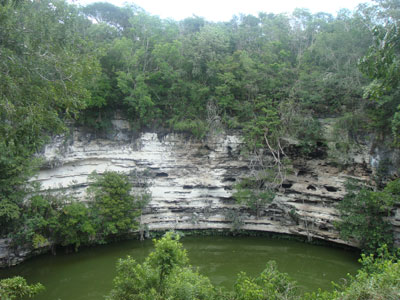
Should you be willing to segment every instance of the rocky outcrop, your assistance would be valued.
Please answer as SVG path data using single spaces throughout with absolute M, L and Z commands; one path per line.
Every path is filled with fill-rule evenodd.
M 3 267 L 13 266 L 22 262 L 31 257 L 45 253 L 50 249 L 49 245 L 44 246 L 33 250 L 20 247 L 17 249 L 11 247 L 9 239 L 0 239 L 0 268 Z
M 141 220 L 143 227 L 151 231 L 171 229 L 184 230 L 195 229 L 230 229 L 232 225 L 226 216 L 230 209 L 240 209 L 245 217 L 242 229 L 299 235 L 347 245 L 356 246 L 354 243 L 341 240 L 333 224 L 338 218 L 335 204 L 342 199 L 345 194 L 344 184 L 348 178 L 354 177 L 360 180 L 367 180 L 371 173 L 370 165 L 371 157 L 363 152 L 358 153 L 353 164 L 347 169 L 340 169 L 319 158 L 308 160 L 293 158 L 292 171 L 272 203 L 264 208 L 258 218 L 236 205 L 232 198 L 233 184 L 248 174 L 248 162 L 245 157 L 240 155 L 241 139 L 235 134 L 217 134 L 202 141 L 195 140 L 183 134 L 160 134 L 150 132 L 133 135 L 129 128 L 129 124 L 123 120 L 114 120 L 114 128 L 108 136 L 100 137 L 75 128 L 68 138 L 58 137 L 46 147 L 41 155 L 45 158 L 46 165 L 32 180 L 40 182 L 43 190 L 56 191 L 62 189 L 85 202 L 88 177 L 93 171 L 101 173 L 107 170 L 139 174 L 147 178 L 152 199 L 145 209 Z M 393 219 L 393 224 L 400 225 L 400 208 Z M 400 241 L 400 234 L 397 230 L 396 237 Z

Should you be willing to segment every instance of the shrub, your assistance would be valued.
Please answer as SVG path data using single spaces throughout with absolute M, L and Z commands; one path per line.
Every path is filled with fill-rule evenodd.
M 95 227 L 97 232 L 97 236 L 101 240 L 111 237 L 116 237 L 124 235 L 138 228 L 137 218 L 141 213 L 139 205 L 136 201 L 135 196 L 131 195 L 132 186 L 127 175 L 116 172 L 106 172 L 101 175 L 94 174 L 90 177 L 94 180 L 89 190 L 92 202 L 91 207 L 93 211 Z
M 339 230 L 342 237 L 346 239 L 353 238 L 357 240 L 360 244 L 361 249 L 369 253 L 374 253 L 377 249 L 385 244 L 391 246 L 393 242 L 392 226 L 387 220 L 391 213 L 392 206 L 397 200 L 399 196 L 398 187 L 400 180 L 396 180 L 388 185 L 383 191 L 373 191 L 362 187 L 359 191 L 355 185 L 348 184 L 349 191 L 342 201 L 338 204 L 341 220 L 336 225 Z
M 44 286 L 39 283 L 32 285 L 28 285 L 26 281 L 23 277 L 17 276 L 16 277 L 8 278 L 0 280 L 0 299 L 5 300 L 21 299 L 23 297 L 32 297 L 40 292 L 44 290 Z

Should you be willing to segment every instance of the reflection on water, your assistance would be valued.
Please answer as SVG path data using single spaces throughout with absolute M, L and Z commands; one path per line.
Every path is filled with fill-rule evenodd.
M 359 266 L 357 262 L 358 254 L 340 249 L 311 245 L 294 241 L 272 239 L 257 237 L 186 237 L 181 240 L 187 250 L 192 265 L 199 268 L 200 272 L 210 278 L 213 283 L 231 289 L 238 273 L 244 271 L 250 275 L 257 275 L 262 271 L 269 260 L 275 260 L 280 271 L 288 273 L 304 290 L 309 291 L 319 288 L 329 289 L 332 281 L 337 281 L 348 273 L 355 273 Z M 130 255 L 141 263 L 152 249 L 152 242 L 149 240 L 142 242 L 134 240 L 111 245 L 83 249 L 78 253 L 71 254 L 45 255 L 33 259 L 13 268 L 0 271 L 0 278 L 21 275 L 28 279 L 29 283 L 40 282 L 46 286 L 46 292 L 40 295 L 40 300 L 93 300 L 101 299 L 110 291 L 115 273 L 115 265 L 118 259 Z

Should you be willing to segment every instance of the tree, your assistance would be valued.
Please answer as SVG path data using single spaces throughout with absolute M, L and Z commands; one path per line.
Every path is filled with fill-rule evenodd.
M 365 26 L 361 17 L 355 13 L 351 15 L 349 11 L 341 10 L 336 19 L 331 16 L 326 19 L 317 14 L 310 16 L 310 20 L 306 24 L 305 32 L 299 36 L 307 35 L 307 29 L 312 31 L 309 46 L 301 50 L 301 55 L 298 59 L 298 79 L 293 90 L 293 96 L 302 102 L 303 106 L 317 114 L 324 116 L 331 114 L 338 115 L 343 110 L 353 111 L 360 106 L 362 97 L 362 86 L 368 83 L 357 66 L 359 59 L 364 56 L 372 40 L 371 34 Z
M 89 207 L 83 203 L 79 202 L 72 198 L 62 194 L 54 194 L 38 193 L 27 198 L 22 208 L 22 212 L 18 222 L 18 226 L 8 234 L 15 248 L 22 246 L 26 249 L 36 249 L 50 246 L 54 255 L 55 249 L 57 245 L 66 246 L 73 246 L 76 252 L 82 244 L 87 245 L 94 242 L 95 232 L 93 216 L 90 211 L 90 203 Z
M 260 275 L 254 278 L 247 276 L 244 272 L 240 273 L 234 287 L 234 300 L 269 300 L 292 299 L 299 299 L 297 291 L 294 284 L 290 279 L 287 274 L 278 272 L 275 261 L 270 261 Z
M 57 238 L 56 242 L 64 246 L 73 246 L 76 252 L 81 245 L 87 245 L 95 242 L 96 235 L 96 231 L 93 218 L 91 215 L 90 207 L 89 205 L 89 209 L 84 203 L 74 201 L 64 206 L 61 210 L 58 220 L 59 225 L 56 232 Z
M 87 87 L 99 71 L 97 57 L 91 48 L 91 44 L 85 37 L 85 32 L 91 23 L 79 14 L 75 6 L 69 5 L 61 0 L 54 1 L 22 1 L 17 5 L 0 5 L 0 34 L 1 38 L 0 51 L 0 206 L 0 235 L 7 234 L 15 225 L 21 214 L 23 199 L 30 189 L 26 183 L 27 179 L 34 174 L 41 162 L 34 156 L 49 139 L 50 135 L 66 132 L 65 122 L 75 118 L 81 109 L 85 107 L 91 96 Z
M 139 192 L 131 195 L 132 185 L 128 176 L 114 172 L 107 172 L 103 175 L 93 174 L 94 183 L 89 189 L 89 199 L 85 203 L 79 202 L 72 197 L 65 194 L 47 193 L 35 191 L 31 196 L 25 199 L 18 222 L 9 235 L 15 248 L 22 246 L 26 249 L 37 249 L 43 247 L 51 247 L 53 255 L 57 245 L 65 246 L 67 250 L 72 246 L 77 251 L 80 246 L 106 242 L 107 240 L 124 236 L 138 228 L 137 218 L 141 213 L 141 208 L 147 204 L 150 197 L 146 192 Z
M 110 3 L 104 2 L 96 2 L 86 6 L 82 8 L 83 13 L 97 22 L 95 23 L 105 23 L 122 31 L 127 30 L 132 25 L 128 22 L 130 18 L 133 17 L 134 13 L 133 9 L 123 8 L 118 7 Z M 140 10 L 138 7 L 132 6 L 135 10 Z
M 25 279 L 19 276 L 14 277 L 0 280 L 0 299 L 5 300 L 22 299 L 22 298 L 26 299 L 26 297 L 32 298 L 37 294 L 44 290 L 44 286 L 39 283 L 31 285 L 28 285 Z
M 23 246 L 27 248 L 36 249 L 48 245 L 55 245 L 58 241 L 56 232 L 58 231 L 60 225 L 59 222 L 60 210 L 65 203 L 61 197 L 48 194 L 37 194 L 28 198 L 25 204 L 23 205 L 21 215 L 18 221 L 18 225 L 9 235 L 12 239 L 15 249 L 19 246 Z
M 103 240 L 107 238 L 122 236 L 127 234 L 138 228 L 138 223 L 137 218 L 140 214 L 140 207 L 138 202 L 136 201 L 135 196 L 131 195 L 132 186 L 127 175 L 116 172 L 107 171 L 100 175 L 95 173 L 90 177 L 94 180 L 89 190 L 89 194 L 93 202 L 91 208 L 95 217 L 94 221 L 99 240 Z
M 244 178 L 239 184 L 235 185 L 236 192 L 233 195 L 237 203 L 244 205 L 252 212 L 256 214 L 259 219 L 262 208 L 265 208 L 266 205 L 272 202 L 275 197 L 274 191 L 270 188 L 265 188 L 264 185 L 266 180 L 268 183 L 268 179 L 258 181 L 254 179 Z
M 346 239 L 351 238 L 355 238 L 360 244 L 361 249 L 368 253 L 373 253 L 386 243 L 390 248 L 393 244 L 393 236 L 392 227 L 386 218 L 390 216 L 393 204 L 399 201 L 399 192 L 400 180 L 391 181 L 382 191 L 373 191 L 366 188 L 359 189 L 350 183 L 348 186 L 349 191 L 344 198 L 338 205 L 341 220 L 336 224 L 342 237 Z
M 378 111 L 371 114 L 378 120 L 377 125 L 381 125 L 381 131 L 386 131 L 391 130 L 393 138 L 398 147 L 399 143 L 400 133 L 400 102 L 398 101 L 400 79 L 400 36 L 399 32 L 400 22 L 400 5 L 398 1 L 392 0 L 376 0 L 377 5 L 364 8 L 364 13 L 366 17 L 374 20 L 370 27 L 370 29 L 373 34 L 374 42 L 367 53 L 362 59 L 360 64 L 361 70 L 373 81 L 365 88 L 365 96 L 377 101 Z
M 400 296 L 400 284 L 398 279 L 400 275 L 400 270 L 399 257 L 388 252 L 386 245 L 381 248 L 377 249 L 377 255 L 372 254 L 368 255 L 363 254 L 359 261 L 362 265 L 362 267 L 355 276 L 349 275 L 344 284 L 333 283 L 334 289 L 332 292 L 322 291 L 320 290 L 311 294 L 306 294 L 303 300 L 325 300 L 338 299 L 342 300 L 363 299 L 373 300 L 388 299 L 398 299 Z
M 363 59 L 361 65 L 363 71 L 374 80 L 369 87 L 368 94 L 377 100 L 382 97 L 385 93 L 397 88 L 400 82 L 399 78 L 400 40 L 398 29 L 400 25 L 400 5 L 398 1 L 388 0 L 374 0 L 377 4 L 367 13 L 372 14 L 370 17 L 375 18 L 375 23 L 371 29 L 374 37 L 374 43 L 370 48 L 367 54 Z
M 107 299 L 112 300 L 174 299 L 179 300 L 211 300 L 216 299 L 237 300 L 268 300 L 273 299 L 278 300 L 285 299 L 290 300 L 299 299 L 298 294 L 294 284 L 287 275 L 278 271 L 275 262 L 269 262 L 264 270 L 259 276 L 252 278 L 243 273 L 239 274 L 232 293 L 221 289 L 217 289 L 210 283 L 209 279 L 201 275 L 190 267 L 186 252 L 179 241 L 179 236 L 169 231 L 158 241 L 154 240 L 155 250 L 145 259 L 144 263 L 139 264 L 131 257 L 119 260 L 117 267 L 117 275 L 114 280 L 114 286 Z
M 170 275 L 174 268 L 188 266 L 188 260 L 186 250 L 184 250 L 182 245 L 179 241 L 180 238 L 179 235 L 175 235 L 171 232 L 168 232 L 163 239 L 159 240 L 154 240 L 154 245 L 156 250 L 150 254 L 148 258 L 148 262 L 150 266 L 157 270 L 158 275 L 161 288 L 166 278 Z
M 192 270 L 188 263 L 188 259 L 187 254 L 179 240 L 179 236 L 169 231 L 164 237 L 159 240 L 154 240 L 155 250 L 148 256 L 143 264 L 138 264 L 135 260 L 130 257 L 118 261 L 117 268 L 117 275 L 114 281 L 114 287 L 107 299 L 112 300 L 125 300 L 129 299 L 133 300 L 154 299 L 199 300 L 203 300 L 214 299 L 214 289 L 208 278 L 205 277 Z
M 259 217 L 260 211 L 267 203 L 271 203 L 275 196 L 275 190 L 280 187 L 286 177 L 286 160 L 283 148 L 282 139 L 284 133 L 279 116 L 278 110 L 271 99 L 266 100 L 262 99 L 256 99 L 255 105 L 252 119 L 245 124 L 244 132 L 245 134 L 244 139 L 248 154 L 251 160 L 249 176 L 236 185 L 236 191 L 233 195 L 237 202 L 245 205 Z
M 353 299 L 368 299 L 372 300 L 387 299 L 398 299 L 400 296 L 400 285 L 398 279 L 400 275 L 400 263 L 393 263 L 389 261 L 385 261 L 380 268 L 382 272 L 370 274 L 363 270 L 358 273 L 349 286 L 342 291 L 337 293 L 336 299 L 350 300 Z

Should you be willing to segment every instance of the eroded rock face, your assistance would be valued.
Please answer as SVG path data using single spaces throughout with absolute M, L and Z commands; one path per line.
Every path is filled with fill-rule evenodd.
M 44 150 L 42 154 L 46 161 L 45 167 L 32 180 L 41 182 L 42 189 L 55 191 L 63 188 L 84 202 L 88 185 L 88 175 L 93 172 L 116 171 L 127 173 L 136 173 L 147 177 L 152 200 L 145 209 L 141 219 L 142 225 L 151 231 L 173 229 L 181 230 L 194 229 L 231 229 L 231 224 L 226 218 L 227 210 L 237 207 L 232 198 L 233 184 L 249 174 L 248 161 L 240 154 L 241 140 L 239 136 L 234 134 L 224 134 L 216 135 L 203 141 L 197 141 L 182 134 L 173 134 L 142 133 L 136 137 L 130 132 L 128 123 L 123 120 L 115 120 L 113 133 L 102 139 L 78 129 L 74 130 L 68 139 L 57 137 Z M 342 241 L 333 225 L 338 216 L 335 205 L 345 194 L 344 184 L 349 177 L 367 180 L 371 173 L 369 155 L 358 155 L 351 169 L 341 170 L 329 164 L 324 159 L 303 160 L 305 159 L 293 159 L 293 172 L 288 177 L 272 203 L 263 210 L 258 218 L 247 212 L 245 208 L 240 208 L 246 217 L 242 229 L 301 235 L 310 239 L 317 238 L 341 244 L 356 246 L 355 242 Z M 400 226 L 400 209 L 398 209 L 392 221 L 394 225 Z M 399 226 L 395 237 L 400 240 Z M 5 261 L 1 256 L 0 260 Z
M 121 120 L 115 122 L 114 136 L 106 138 L 97 138 L 76 128 L 67 142 L 62 138 L 56 139 L 45 148 L 43 155 L 47 162 L 47 168 L 43 169 L 33 180 L 40 181 L 44 190 L 54 190 L 67 187 L 70 193 L 84 201 L 88 184 L 88 175 L 95 171 L 99 173 L 110 171 L 146 173 L 152 198 L 150 203 L 143 212 L 142 223 L 151 230 L 182 229 L 228 229 L 232 226 L 225 216 L 227 211 L 235 206 L 232 196 L 232 185 L 249 174 L 248 163 L 245 157 L 240 156 L 241 139 L 236 135 L 220 134 L 199 142 L 182 134 L 168 134 L 160 136 L 155 133 L 143 133 L 136 137 L 129 137 L 129 126 Z M 345 192 L 343 184 L 349 176 L 349 170 L 341 171 L 322 160 L 294 160 L 293 174 L 288 176 L 287 180 L 273 202 L 262 211 L 260 219 L 248 213 L 243 229 L 305 235 L 311 238 L 315 237 L 335 242 L 349 244 L 339 239 L 333 223 L 337 218 L 337 213 L 333 205 L 344 196 Z M 360 166 L 353 175 L 366 180 L 368 175 Z

